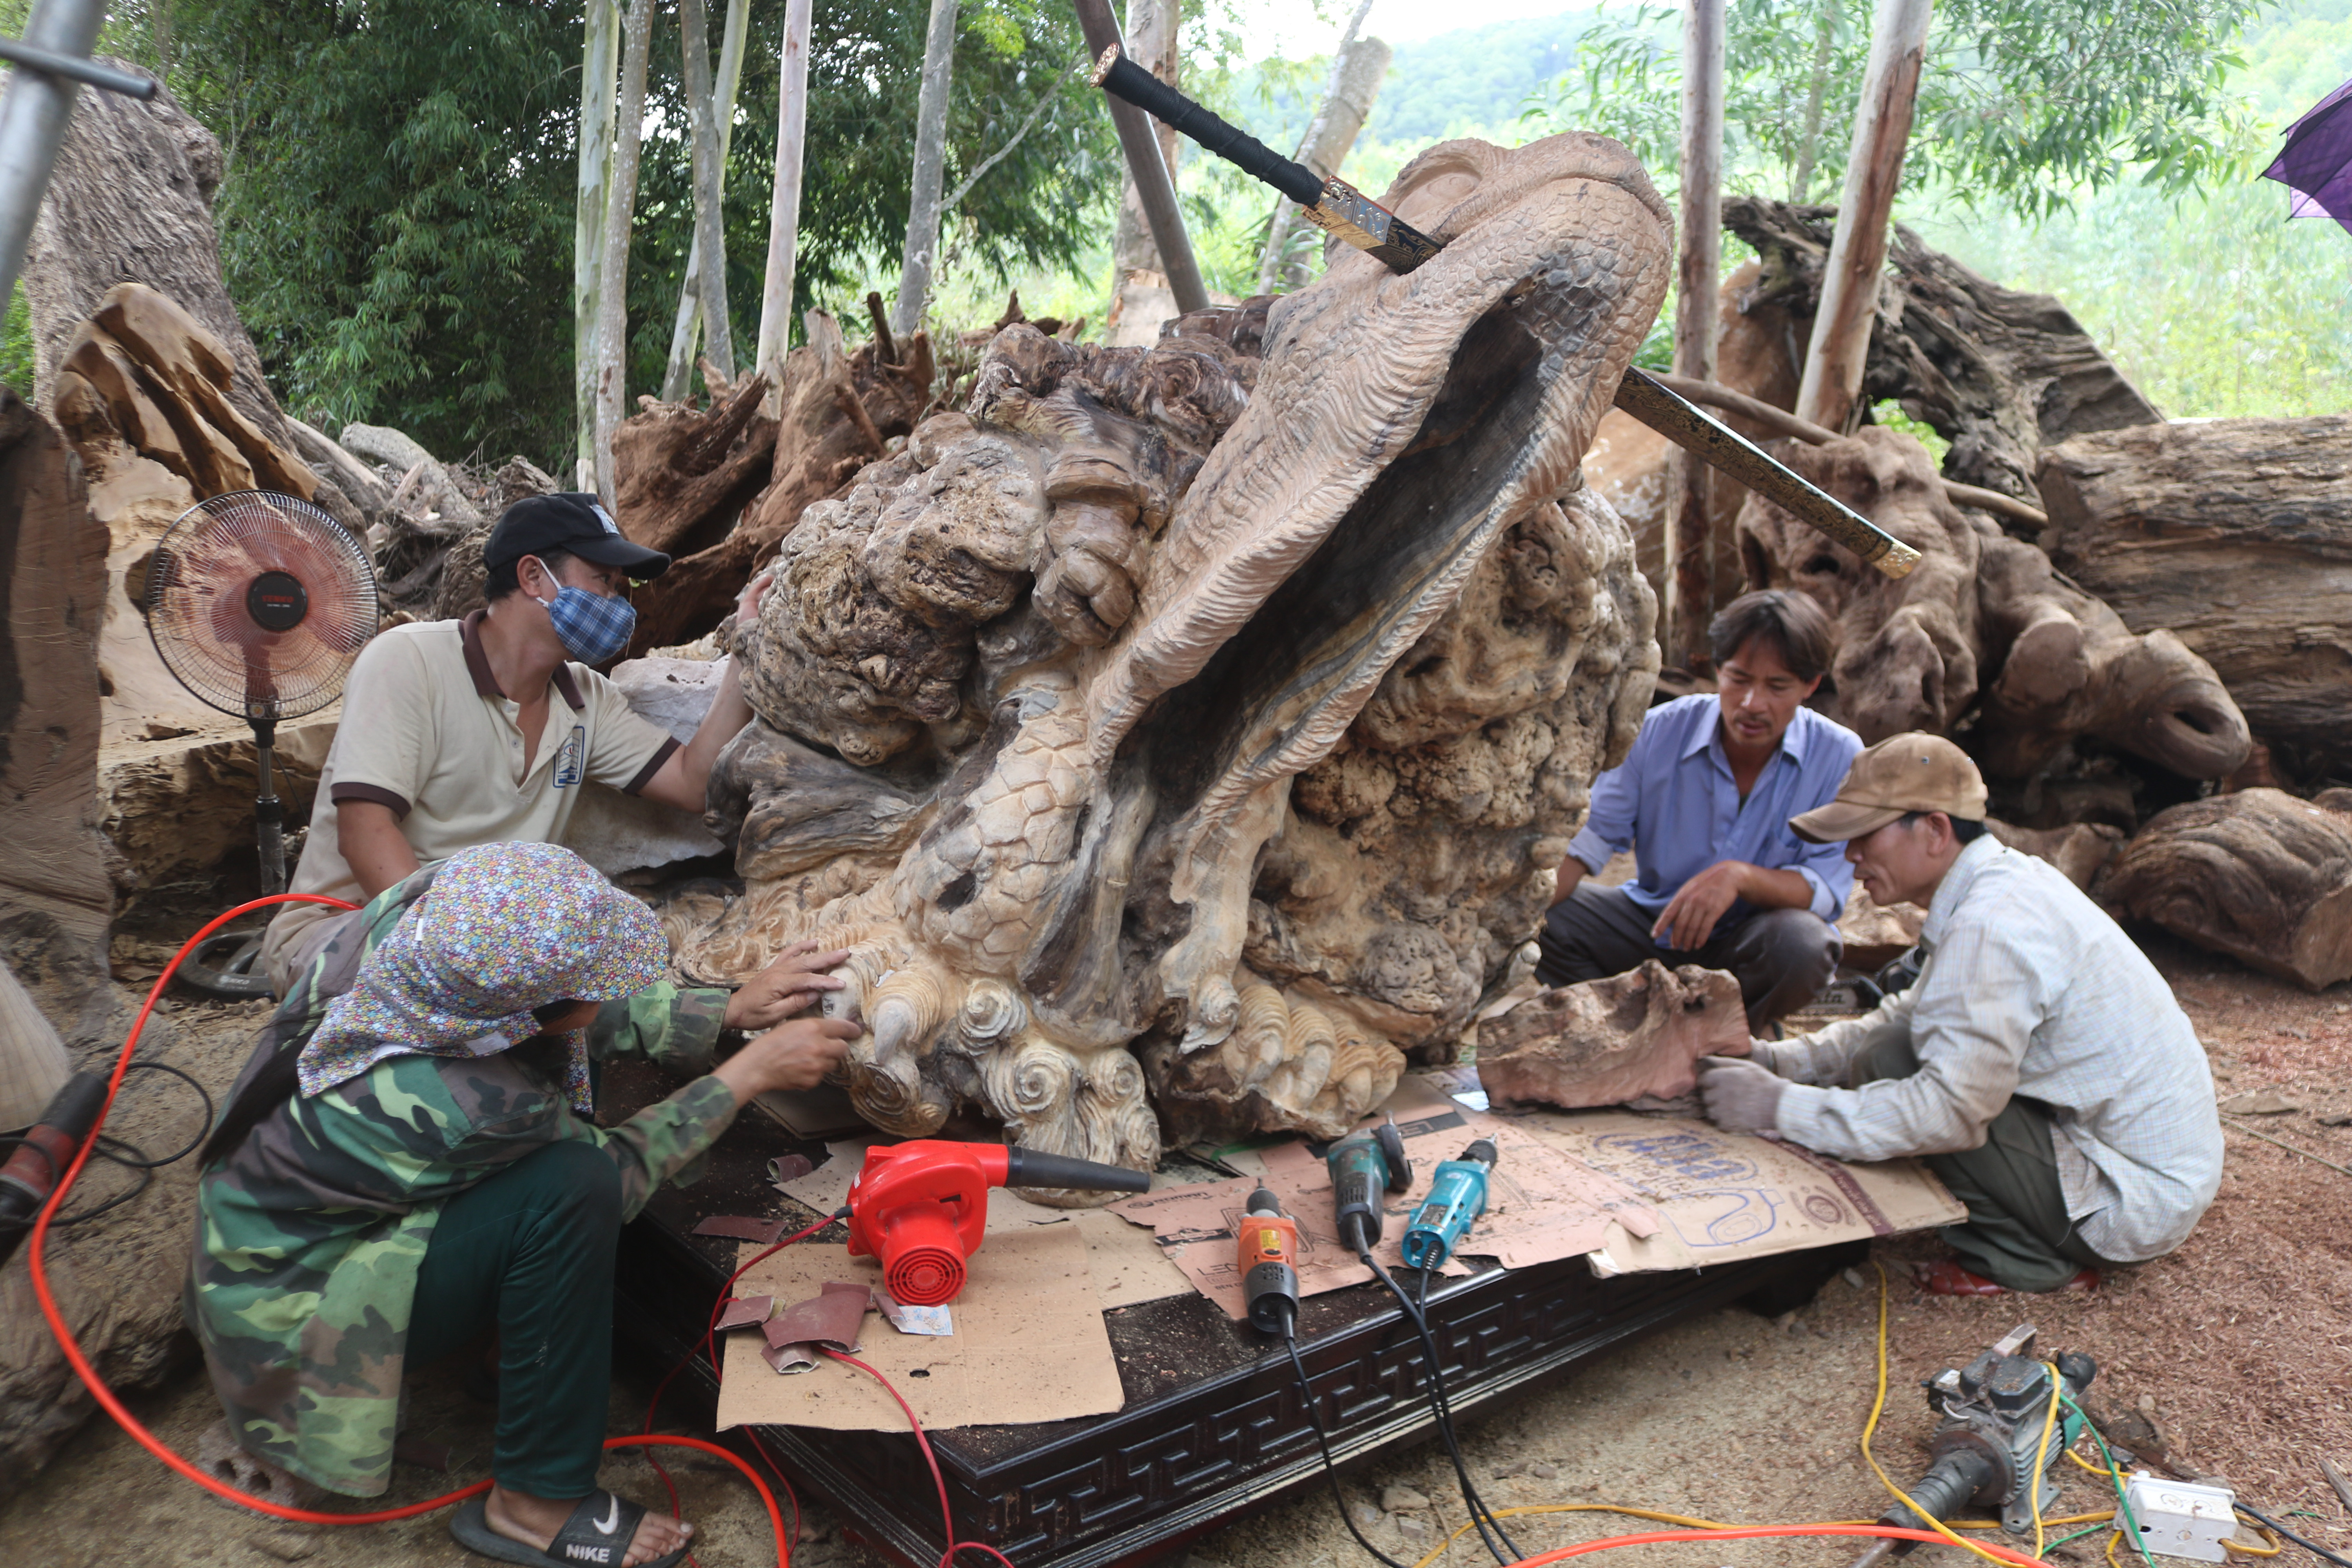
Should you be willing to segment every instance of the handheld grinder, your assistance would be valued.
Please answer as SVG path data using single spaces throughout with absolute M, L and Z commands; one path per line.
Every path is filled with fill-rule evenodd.
M 887 1288 L 895 1300 L 908 1306 L 937 1306 L 951 1301 L 965 1286 L 968 1258 L 983 1245 L 988 1187 L 1039 1187 L 1139 1194 L 1150 1190 L 1150 1173 L 1013 1146 L 920 1140 L 870 1148 L 848 1192 L 848 1252 L 853 1256 L 875 1256 L 882 1262 Z
M 96 1074 L 77 1072 L 58 1090 L 0 1170 L 0 1262 L 5 1262 L 16 1251 L 94 1125 L 107 1100 L 108 1079 Z
M 1283 1214 L 1275 1194 L 1262 1184 L 1253 1192 L 1237 1228 L 1237 1267 L 1242 1270 L 1246 1310 L 1253 1326 L 1265 1333 L 1290 1336 L 1301 1303 L 1297 1267 L 1297 1239 L 1296 1220 Z
M 1410 1220 L 1400 1245 L 1405 1265 L 1426 1271 L 1444 1266 L 1486 1209 L 1491 1175 L 1499 1155 L 1493 1141 L 1481 1137 L 1469 1144 L 1459 1158 L 1440 1163 L 1434 1174 L 1432 1188 Z
M 1326 1161 L 1333 1184 L 1337 1234 L 1342 1245 L 1359 1256 L 1369 1253 L 1381 1240 L 1384 1221 L 1380 1194 L 1383 1191 L 1402 1194 L 1411 1186 L 1412 1171 L 1401 1133 L 1391 1117 L 1373 1128 L 1359 1131 L 1329 1145 Z
M 2084 1430 L 2084 1417 L 2063 1401 L 2078 1402 L 2096 1373 L 2095 1362 L 2082 1352 L 2062 1352 L 2054 1359 L 2062 1397 L 2055 1426 L 2047 1426 L 2053 1394 L 2049 1370 L 2035 1352 L 2035 1326 L 2022 1324 L 1962 1367 L 1948 1367 L 1925 1383 L 1928 1403 L 1942 1419 L 1930 1443 L 1930 1468 L 1907 1493 L 1921 1510 L 1940 1521 L 1954 1517 L 1969 1505 L 1999 1506 L 2003 1528 L 2012 1533 L 2030 1533 L 2037 1504 L 2046 1511 L 2059 1493 L 2046 1473 Z M 1880 1539 L 1857 1558 L 1852 1568 L 1870 1568 L 1890 1556 L 1906 1556 L 1916 1542 Z M 1917 1529 L 1930 1528 L 1908 1509 L 1897 1504 L 1878 1521 L 1886 1526 Z

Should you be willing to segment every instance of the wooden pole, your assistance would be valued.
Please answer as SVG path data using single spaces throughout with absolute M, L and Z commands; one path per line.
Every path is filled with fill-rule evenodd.
M 1167 269 L 1158 252 L 1135 178 L 1131 173 L 1125 178 L 1113 243 L 1111 299 L 1105 317 L 1105 342 L 1135 342 L 1120 330 L 1135 303 L 1150 291 L 1164 287 Z M 1181 89 L 1180 35 L 1181 19 L 1180 0 L 1127 0 L 1123 30 L 1125 52 L 1138 64 L 1171 87 Z M 1167 167 L 1176 167 L 1178 142 L 1175 128 L 1155 121 L 1152 126 Z M 1157 335 L 1158 322 L 1153 321 L 1132 330 Z
M 1716 372 L 1721 252 L 1721 187 L 1725 101 L 1725 0 L 1686 0 L 1682 52 L 1683 73 L 1679 210 L 1680 240 L 1674 344 L 1674 374 L 1700 382 L 1712 382 Z M 1671 544 L 1670 597 L 1668 659 L 1690 670 L 1709 666 L 1706 632 L 1713 615 L 1713 552 L 1707 520 L 1713 469 L 1679 448 L 1672 455 L 1668 539 Z
M 780 53 L 779 130 L 772 202 L 772 218 L 755 368 L 768 382 L 765 408 L 772 416 L 779 411 L 783 362 L 789 337 L 795 270 L 797 226 L 801 200 L 812 0 L 787 0 L 784 33 Z
M 635 0 L 622 25 L 622 68 L 611 175 L 598 275 L 599 292 L 595 344 L 595 489 L 610 508 L 615 494 L 612 438 L 625 415 L 627 338 L 626 330 L 626 277 L 640 153 L 654 0 Z
M 707 355 L 717 373 L 730 383 L 734 375 L 730 313 L 726 289 L 725 248 L 721 210 L 724 183 L 724 162 L 717 110 L 717 89 L 709 45 L 707 0 L 678 0 L 684 84 L 688 108 L 694 213 L 694 245 L 701 262 L 697 270 Z
M 700 299 L 701 238 L 698 228 L 691 242 L 686 274 L 682 281 L 670 351 L 660 395 L 664 401 L 677 401 L 688 394 L 702 324 Z M 719 165 L 723 173 L 731 144 L 731 132 L 747 31 L 748 0 L 730 0 L 715 84 Z
M 612 0 L 587 0 L 578 147 L 579 164 L 575 214 L 574 287 L 575 409 L 576 441 L 572 481 L 581 489 L 593 489 L 596 476 L 596 336 L 599 294 L 597 284 L 611 167 L 618 9 Z
M 1208 309 L 1208 296 L 1178 205 L 1171 172 L 1160 151 L 1144 110 L 1106 93 L 1105 98 L 1168 279 L 1171 295 L 1180 314 Z M 1107 0 L 1073 0 L 1090 58 L 1098 60 L 1106 49 L 1122 41 Z
M 1888 247 L 1888 225 L 1907 145 L 1932 11 L 1932 0 L 1878 0 L 1869 59 L 1834 232 L 1803 371 L 1796 413 L 1832 429 L 1849 430 L 1861 386 Z
M 931 0 L 918 106 L 908 217 L 903 248 L 901 279 L 889 320 L 895 334 L 905 337 L 920 326 L 934 274 L 944 182 L 946 124 L 952 72 L 958 0 Z

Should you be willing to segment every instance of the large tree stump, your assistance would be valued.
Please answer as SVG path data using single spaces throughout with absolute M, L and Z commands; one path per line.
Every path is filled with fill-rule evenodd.
M 2235 419 L 2129 429 L 2073 438 L 2044 452 L 2038 477 L 2052 524 L 2042 541 L 2057 566 L 2111 605 L 2133 630 L 2168 627 L 2214 668 L 2259 738 L 2270 744 L 2290 773 L 2314 778 L 2352 770 L 2352 416 L 2287 420 Z
M 2094 889 L 2100 900 L 2121 913 L 2158 925 L 2198 945 L 2231 955 L 2249 966 L 2316 991 L 2352 976 L 2352 817 L 2273 789 L 2253 789 L 2188 803 L 2157 815 L 2117 855 Z
M 2162 415 L 2127 381 L 2054 296 L 2006 289 L 1922 243 L 1917 236 L 1897 225 L 1864 374 L 1862 405 L 1892 398 L 1953 443 L 1942 467 L 1946 477 L 2032 502 L 2039 448 L 2075 435 L 2161 423 Z M 1757 250 L 1761 266 L 1748 308 L 1769 300 L 1809 332 L 1836 218 L 1835 207 L 1791 205 L 1750 195 L 1726 200 L 1723 223 Z
M 0 865 L 0 955 L 77 1032 L 87 1006 L 103 1011 L 111 891 L 98 827 L 98 759 L 100 728 L 98 642 L 104 596 L 108 533 L 90 518 L 81 468 L 60 433 L 10 391 L 0 387 L 0 798 L 6 799 L 12 851 Z
M 712 629 L 730 614 L 745 583 L 769 559 L 811 502 L 845 494 L 861 469 L 885 456 L 885 442 L 908 434 L 931 404 L 934 367 L 928 333 L 918 331 L 898 345 L 898 363 L 887 363 L 875 341 L 844 352 L 838 330 L 817 312 L 810 313 L 817 342 L 793 351 L 782 367 L 782 417 L 776 426 L 768 484 L 724 536 L 676 560 L 669 571 L 635 595 L 639 620 L 632 654 L 690 640 Z M 619 520 L 626 531 L 633 527 L 625 508 Z M 700 543 L 690 524 L 684 542 Z
M 698 410 L 688 402 L 666 404 L 649 396 L 639 398 L 641 413 L 624 423 L 614 437 L 615 519 L 631 541 L 676 555 L 691 554 L 721 542 L 733 528 L 742 509 L 770 479 L 777 422 L 760 412 L 767 383 L 754 372 L 730 387 L 714 382 L 710 407 Z
M 162 89 L 147 102 L 98 90 L 79 93 L 26 257 L 23 282 L 30 310 L 37 361 L 36 404 L 47 405 L 77 332 L 110 289 L 122 282 L 142 283 L 169 296 L 218 341 L 234 373 L 227 394 L 239 413 L 273 444 L 290 449 L 291 437 L 263 375 L 260 361 L 223 281 L 212 203 L 225 170 L 221 146 L 213 134 Z

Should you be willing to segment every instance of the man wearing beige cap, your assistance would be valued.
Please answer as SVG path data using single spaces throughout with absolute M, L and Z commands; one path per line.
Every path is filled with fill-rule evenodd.
M 1970 1212 L 1968 1221 L 1942 1232 L 1958 1258 L 1921 1267 L 1921 1283 L 1931 1292 L 1965 1295 L 2095 1287 L 2100 1268 L 2158 1258 L 2181 1245 L 2211 1201 L 2221 1175 L 2222 1146 L 2210 1066 L 2189 1023 L 2155 967 L 2103 911 L 2054 868 L 1985 835 L 1986 788 L 1973 763 L 1948 740 L 1908 732 L 1864 750 L 1832 803 L 1791 818 L 1791 827 L 1810 842 L 1843 842 L 1859 880 L 1880 905 L 1908 902 L 1926 908 L 1919 979 L 1869 1014 L 1786 1042 L 1754 1042 L 1753 1059 L 1709 1058 L 1700 1084 L 1709 1117 L 1727 1130 L 1783 1139 L 1836 1158 L 1867 1161 L 1919 1155 Z

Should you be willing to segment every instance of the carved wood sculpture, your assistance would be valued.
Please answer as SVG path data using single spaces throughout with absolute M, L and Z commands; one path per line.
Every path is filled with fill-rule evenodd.
M 2075 437 L 2043 452 L 2038 477 L 2052 524 L 2042 539 L 2058 568 L 2110 604 L 2133 628 L 2168 627 L 2213 667 L 2252 727 L 2290 773 L 2311 780 L 2352 770 L 2352 416 L 2291 420 L 2238 419 L 2150 426 Z
M 927 1133 L 961 1109 L 996 1120 L 1021 1143 L 1139 1167 L 1156 1161 L 1162 1117 L 1179 1137 L 1294 1127 L 1332 1136 L 1390 1092 L 1409 1050 L 1451 1041 L 1534 927 L 1591 780 L 1631 744 L 1654 676 L 1654 608 L 1622 521 L 1580 486 L 1578 461 L 1665 288 L 1669 220 L 1643 173 L 1617 142 L 1570 134 L 1507 152 L 1472 141 L 1440 144 L 1406 167 L 1384 201 L 1449 247 L 1405 279 L 1353 252 L 1265 317 L 1262 362 L 1235 347 L 1257 334 L 1251 311 L 1203 311 L 1150 350 L 1078 347 L 1014 325 L 991 345 L 966 411 L 934 416 L 842 498 L 812 505 L 782 543 L 776 586 L 738 641 L 747 694 L 761 717 L 720 757 L 711 799 L 750 889 L 683 939 L 676 963 L 689 976 L 738 977 L 803 935 L 851 947 L 841 1005 L 866 1023 L 846 1075 L 859 1110 L 889 1131 Z
M 1597 981 L 1549 988 L 1478 1025 L 1477 1068 L 1481 1085 L 1495 1105 L 1543 1104 L 1570 1109 L 1617 1104 L 1644 1096 L 1673 1100 L 1696 1088 L 1697 1058 L 1709 1054 L 1746 1055 L 1750 1037 L 1738 981 L 1726 972 L 1688 965 L 1672 969 L 1653 959 L 1632 972 Z
M 1924 554 L 1922 563 L 1906 579 L 1887 579 L 1771 503 L 1751 495 L 1741 510 L 1738 537 L 1750 586 L 1798 588 L 1814 596 L 1840 626 L 1839 651 L 1832 668 L 1836 717 L 1871 742 L 1912 729 L 1947 734 L 1973 710 L 1979 721 L 1960 738 L 1991 778 L 2021 779 L 2036 773 L 2074 736 L 2089 735 L 2192 779 L 2221 778 L 2245 760 L 2252 742 L 2243 718 L 2208 665 L 2167 630 L 2135 637 L 2111 609 L 2055 572 L 2038 548 L 2006 537 L 1980 513 L 1960 511 L 1944 496 L 1933 461 L 1916 439 L 1883 427 L 1819 447 L 1786 443 L 1785 462 Z
M 765 488 L 739 517 L 726 510 L 723 498 L 676 536 L 685 551 L 664 575 L 637 592 L 638 628 L 631 653 L 688 641 L 712 629 L 730 614 L 747 577 L 767 562 L 812 501 L 842 494 L 863 468 L 885 457 L 887 442 L 909 434 L 932 404 L 934 366 L 929 335 L 919 331 L 891 345 L 894 361 L 876 341 L 845 352 L 838 328 L 819 311 L 808 313 L 813 342 L 791 352 L 783 365 L 781 420 L 772 424 L 773 456 Z M 635 509 L 625 496 L 615 519 L 631 538 L 646 543 L 670 513 Z M 734 438 L 733 456 L 762 438 L 746 419 L 747 435 Z M 722 513 L 734 520 L 723 537 L 709 538 Z
M 2250 966 L 2316 991 L 2352 976 L 2352 816 L 2265 787 L 2189 802 L 2158 814 L 2116 855 L 2094 889 L 2100 901 L 2126 915 L 2154 923 L 2201 946 L 2232 955 Z

